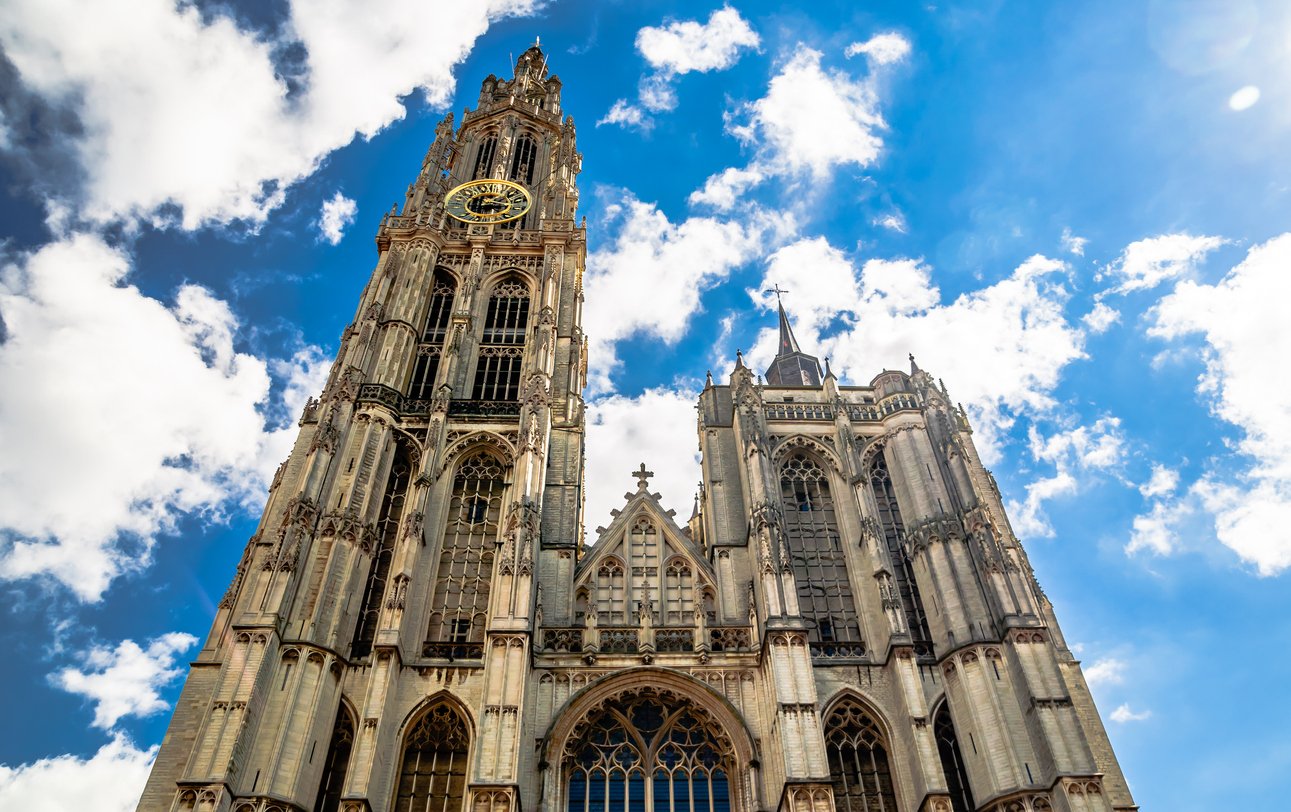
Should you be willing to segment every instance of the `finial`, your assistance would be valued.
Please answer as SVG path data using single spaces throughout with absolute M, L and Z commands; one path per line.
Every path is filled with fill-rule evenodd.
M 711 370 L 706 372 L 705 390 L 713 387 L 713 380 Z
M 830 357 L 825 355 L 825 378 L 835 377 L 830 365 Z
M 742 352 L 743 351 L 737 348 L 736 369 L 744 368 Z
M 646 491 L 649 485 L 648 481 L 650 477 L 654 476 L 654 472 L 646 470 L 644 462 L 642 462 L 637 470 L 634 471 L 630 474 L 637 479 L 638 491 Z
M 540 36 L 536 35 L 535 36 L 535 40 L 533 44 L 533 47 L 540 47 Z
M 777 298 L 777 303 L 781 305 L 781 294 L 789 292 L 787 289 L 781 289 L 776 282 L 772 288 L 764 291 L 766 293 L 774 293 Z

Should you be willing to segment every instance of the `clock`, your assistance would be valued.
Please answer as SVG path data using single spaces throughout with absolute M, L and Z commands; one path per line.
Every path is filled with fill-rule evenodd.
M 445 199 L 445 211 L 455 219 L 468 223 L 500 223 L 518 219 L 528 212 L 531 206 L 531 196 L 524 187 L 511 181 L 487 179 L 482 179 L 461 184 L 448 192 Z

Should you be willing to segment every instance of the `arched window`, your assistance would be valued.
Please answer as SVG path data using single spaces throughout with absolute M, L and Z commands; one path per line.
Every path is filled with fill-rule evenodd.
M 947 704 L 943 702 L 934 719 L 934 730 L 941 762 L 951 799 L 953 812 L 973 812 L 975 807 L 966 769 Z
M 494 288 L 488 302 L 472 397 L 476 400 L 503 401 L 514 401 L 519 399 L 520 378 L 530 301 L 528 288 L 513 279 L 501 282 Z
M 351 649 L 351 658 L 365 657 L 370 653 L 378 624 L 400 522 L 408 488 L 412 468 L 407 448 L 399 442 L 390 470 L 376 529 L 377 543 L 371 564 Z
M 504 485 L 502 467 L 495 457 L 483 450 L 470 456 L 461 463 L 456 474 L 441 543 L 441 550 L 432 601 L 432 611 L 424 655 L 454 659 L 481 657 L 482 653 L 495 546 L 498 537 Z
M 734 767 L 732 746 L 719 725 L 687 701 L 646 688 L 637 695 L 616 699 L 591 714 L 581 735 L 570 741 L 566 748 L 567 812 L 731 812 L 730 776 Z
M 497 137 L 495 133 L 484 137 L 479 146 L 472 175 L 472 179 L 488 178 L 492 176 L 494 159 L 497 146 Z
M 827 474 L 815 460 L 800 452 L 792 455 L 782 464 L 780 482 L 785 525 L 801 615 L 814 623 L 809 635 L 813 654 L 826 656 L 863 653 L 864 649 L 846 565 L 846 558 L 837 525 Z
M 412 725 L 406 737 L 393 812 L 463 812 L 469 736 L 466 725 L 458 713 L 449 705 L 441 703 L 430 708 Z
M 898 812 L 892 775 L 885 741 L 876 722 L 859 703 L 851 699 L 843 699 L 831 712 L 826 723 L 827 757 L 834 791 L 836 812 Z
M 343 703 L 338 711 L 333 733 L 328 749 L 322 777 L 315 806 L 313 812 L 338 812 L 354 738 L 354 720 Z
M 537 157 L 537 147 L 533 138 L 525 133 L 518 138 L 514 147 L 510 174 L 511 180 L 527 186 L 533 182 Z
M 412 377 L 409 392 L 409 399 L 414 400 L 428 399 L 432 396 L 450 320 L 455 290 L 454 279 L 442 269 L 435 270 L 428 314 L 422 338 L 417 350 L 417 358 Z
M 893 567 L 893 574 L 917 656 L 932 655 L 932 645 L 925 612 L 915 579 L 912 562 L 904 547 L 904 526 L 883 451 L 874 454 L 869 473 L 871 486 L 878 507 L 879 519 L 885 542 Z

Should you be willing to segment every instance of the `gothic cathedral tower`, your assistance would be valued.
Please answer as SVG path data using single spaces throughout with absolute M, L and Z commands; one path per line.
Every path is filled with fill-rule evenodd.
M 884 372 L 865 387 L 845 387 L 798 346 L 782 309 L 780 353 L 761 384 L 739 358 L 728 385 L 707 384 L 698 405 L 703 481 L 693 516 L 682 526 L 661 506 L 643 464 L 623 505 L 589 545 L 582 538 L 585 342 L 580 327 L 586 231 L 575 222 L 580 164 L 572 118 L 561 116 L 561 85 L 536 44 L 519 57 L 512 79 L 486 78 L 476 109 L 443 122 L 401 209 L 384 218 L 377 236 L 379 257 L 320 399 L 307 405 L 295 447 L 274 478 L 265 511 L 192 668 L 138 808 L 145 812 L 894 812 L 1108 812 L 1135 808 L 1080 671 L 1009 525 L 993 480 L 978 459 L 965 416 L 926 372 Z

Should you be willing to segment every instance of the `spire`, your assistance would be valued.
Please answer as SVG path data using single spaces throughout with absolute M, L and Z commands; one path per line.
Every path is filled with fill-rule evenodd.
M 803 352 L 795 338 L 786 312 L 782 304 L 781 295 L 787 291 L 776 286 L 766 292 L 776 294 L 778 307 L 779 329 L 779 344 L 776 357 L 766 372 L 766 383 L 775 386 L 819 386 L 821 382 L 821 369 L 818 359 Z

